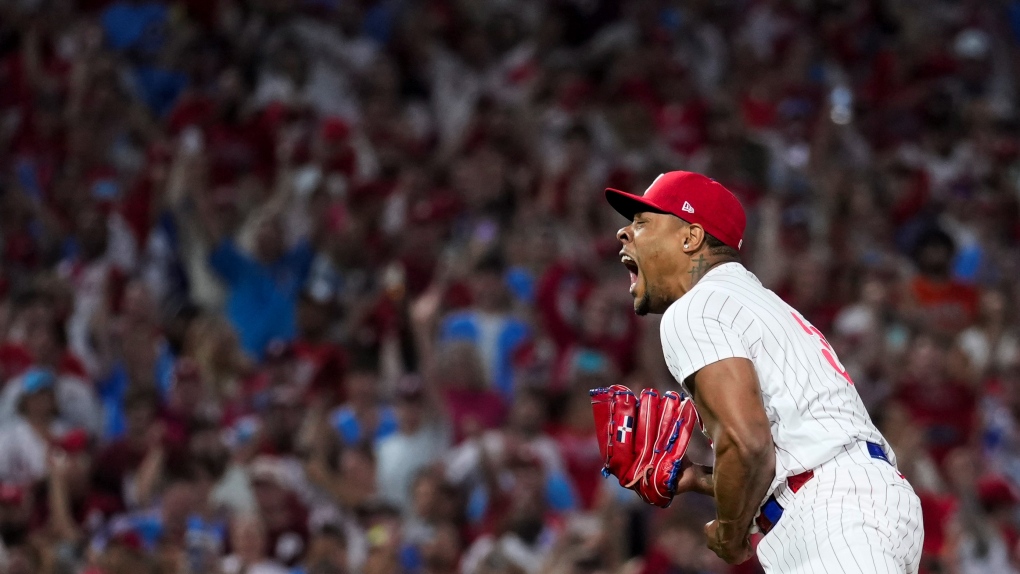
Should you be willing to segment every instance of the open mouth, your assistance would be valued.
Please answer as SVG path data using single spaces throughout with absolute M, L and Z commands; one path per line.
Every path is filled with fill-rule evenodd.
M 621 256 L 621 261 L 628 271 L 630 275 L 630 291 L 632 295 L 638 278 L 639 268 L 635 260 L 628 255 L 625 254 Z

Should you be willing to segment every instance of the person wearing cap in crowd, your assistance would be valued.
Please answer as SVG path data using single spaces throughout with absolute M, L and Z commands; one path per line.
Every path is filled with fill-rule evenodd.
M 302 501 L 297 490 L 304 484 L 301 469 L 290 464 L 284 458 L 268 455 L 261 455 L 251 462 L 248 471 L 256 502 L 257 515 L 261 518 L 264 535 L 265 555 L 283 565 L 292 566 L 296 565 L 307 550 L 310 536 L 309 527 L 309 510 Z
M 102 432 L 103 426 L 102 410 L 95 392 L 84 380 L 72 375 L 60 374 L 46 367 L 37 367 L 27 371 L 7 384 L 0 393 L 0 421 L 11 420 L 18 410 L 22 395 L 29 388 L 35 388 L 41 381 L 45 381 L 44 386 L 53 392 L 56 406 L 60 419 L 72 426 L 86 429 L 96 437 Z M 26 384 L 23 380 L 32 372 L 32 382 Z
M 47 458 L 51 442 L 71 429 L 71 425 L 58 413 L 55 389 L 56 377 L 51 371 L 42 369 L 31 369 L 9 384 L 9 389 L 17 386 L 17 392 L 12 394 L 17 398 L 17 414 L 0 431 L 0 481 L 29 485 L 47 476 Z
M 410 489 L 416 474 L 424 467 L 439 460 L 449 445 L 451 438 L 447 422 L 437 415 L 438 407 L 436 398 L 420 377 L 408 374 L 396 383 L 394 405 L 397 424 L 395 432 L 379 440 L 376 445 L 377 467 L 377 490 L 383 499 L 405 509 L 410 501 Z

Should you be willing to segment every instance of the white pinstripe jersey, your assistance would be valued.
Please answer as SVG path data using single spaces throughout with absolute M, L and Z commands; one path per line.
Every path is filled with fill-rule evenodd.
M 737 357 L 751 359 L 756 371 L 776 450 L 776 477 L 769 489 L 770 493 L 789 476 L 813 469 L 834 457 L 846 445 L 860 441 L 876 442 L 884 446 L 891 462 L 896 463 L 892 451 L 872 421 L 850 378 L 822 334 L 772 291 L 765 288 L 754 275 L 739 263 L 725 263 L 712 269 L 687 293 L 668 308 L 660 323 L 660 335 L 665 358 L 671 374 L 687 389 L 684 381 L 703 367 L 723 359 Z

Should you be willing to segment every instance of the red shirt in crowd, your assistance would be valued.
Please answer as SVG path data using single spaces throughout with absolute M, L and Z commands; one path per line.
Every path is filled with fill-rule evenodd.
M 455 444 L 459 443 L 469 435 L 475 432 L 500 428 L 507 415 L 507 406 L 499 392 L 489 389 L 474 390 L 470 389 L 447 388 L 443 392 L 443 399 L 446 411 L 453 424 L 454 440 Z
M 35 363 L 35 359 L 25 347 L 17 343 L 0 343 L 0 380 L 5 382 L 21 374 Z M 80 359 L 69 351 L 64 351 L 57 367 L 57 374 L 71 376 L 85 380 L 89 380 L 86 370 Z
M 703 101 L 695 99 L 687 102 L 671 102 L 661 107 L 657 115 L 658 129 L 672 149 L 678 153 L 687 156 L 694 154 L 702 148 L 706 140 L 706 130 L 707 107 Z
M 977 404 L 977 398 L 973 390 L 963 382 L 947 381 L 936 384 L 907 381 L 899 386 L 895 396 L 907 409 L 913 421 L 924 430 L 929 452 L 940 466 L 946 455 L 953 449 L 966 445 L 974 432 Z
M 594 509 L 600 489 L 605 480 L 602 476 L 601 472 L 604 462 L 593 431 L 589 430 L 579 431 L 564 426 L 552 430 L 552 436 L 556 441 L 563 456 L 567 472 L 575 488 L 584 509 Z

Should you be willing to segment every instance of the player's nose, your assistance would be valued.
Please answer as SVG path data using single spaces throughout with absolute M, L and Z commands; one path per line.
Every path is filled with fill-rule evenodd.
M 626 226 L 618 230 L 616 237 L 620 242 L 625 244 L 631 242 L 631 235 L 630 226 Z

